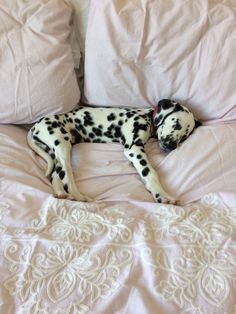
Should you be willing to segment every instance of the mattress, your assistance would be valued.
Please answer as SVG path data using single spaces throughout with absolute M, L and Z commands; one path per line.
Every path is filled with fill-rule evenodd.
M 146 146 L 148 156 L 155 169 L 159 172 L 162 184 L 172 195 L 180 200 L 180 206 L 159 204 L 155 203 L 132 166 L 124 156 L 122 146 L 118 144 L 98 144 L 84 143 L 75 145 L 72 154 L 72 162 L 75 179 L 81 192 L 94 199 L 88 203 L 53 198 L 51 184 L 45 176 L 46 163 L 28 147 L 26 139 L 27 130 L 20 126 L 0 125 L 0 281 L 0 313 L 154 313 L 225 313 L 232 314 L 235 309 L 236 267 L 236 165 L 235 161 L 236 143 L 236 123 L 201 126 L 176 150 L 168 154 L 161 153 L 155 140 L 151 139 Z

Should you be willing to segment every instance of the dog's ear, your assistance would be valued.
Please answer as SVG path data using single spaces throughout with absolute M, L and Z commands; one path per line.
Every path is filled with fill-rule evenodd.
M 199 121 L 195 119 L 195 128 L 197 128 L 203 125 L 202 124 L 200 121 Z
M 161 109 L 166 110 L 170 109 L 174 105 L 171 99 L 163 99 L 158 102 L 159 110 L 160 111 Z

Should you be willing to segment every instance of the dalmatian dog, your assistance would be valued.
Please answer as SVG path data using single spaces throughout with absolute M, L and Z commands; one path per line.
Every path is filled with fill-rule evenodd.
M 101 143 L 115 142 L 123 144 L 124 149 L 124 153 L 128 160 L 133 164 L 145 185 L 147 190 L 150 191 L 156 202 L 163 203 L 175 204 L 176 200 L 169 195 L 161 186 L 158 175 L 150 163 L 145 153 L 145 143 L 152 137 L 156 137 L 162 150 L 168 152 L 173 150 L 191 134 L 200 124 L 186 107 L 172 100 L 166 99 L 162 99 L 154 109 L 120 108 L 80 106 L 68 113 L 43 118 L 38 122 L 29 130 L 27 139 L 30 147 L 47 162 L 47 168 L 46 175 L 51 181 L 55 197 L 87 202 L 89 198 L 81 194 L 78 189 L 73 176 L 71 164 L 71 150 L 73 144 L 84 142 Z

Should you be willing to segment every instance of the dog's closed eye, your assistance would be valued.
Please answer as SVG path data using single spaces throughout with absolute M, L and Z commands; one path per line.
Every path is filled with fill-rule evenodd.
M 195 128 L 197 128 L 203 125 L 202 124 L 200 121 L 199 121 L 195 119 Z
M 182 137 L 179 143 L 180 143 L 184 142 L 187 138 L 186 134 L 185 136 Z

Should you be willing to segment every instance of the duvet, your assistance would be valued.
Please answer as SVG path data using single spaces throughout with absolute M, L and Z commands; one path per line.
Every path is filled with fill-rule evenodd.
M 85 143 L 74 146 L 72 157 L 73 169 L 80 190 L 95 200 L 90 203 L 82 203 L 66 200 L 58 200 L 53 197 L 50 183 L 45 177 L 46 164 L 42 159 L 34 154 L 28 146 L 26 140 L 27 131 L 20 126 L 0 125 L 0 267 L 1 271 L 0 308 L 1 313 L 185 313 L 235 313 L 236 267 L 236 204 L 235 191 L 236 165 L 235 161 L 236 143 L 236 125 L 232 124 L 200 127 L 181 147 L 167 155 L 160 152 L 155 141 L 151 139 L 147 144 L 148 156 L 161 175 L 161 179 L 167 190 L 181 200 L 181 206 L 154 204 L 152 197 L 145 189 L 134 169 L 123 155 L 122 146 L 118 144 L 93 144 Z

